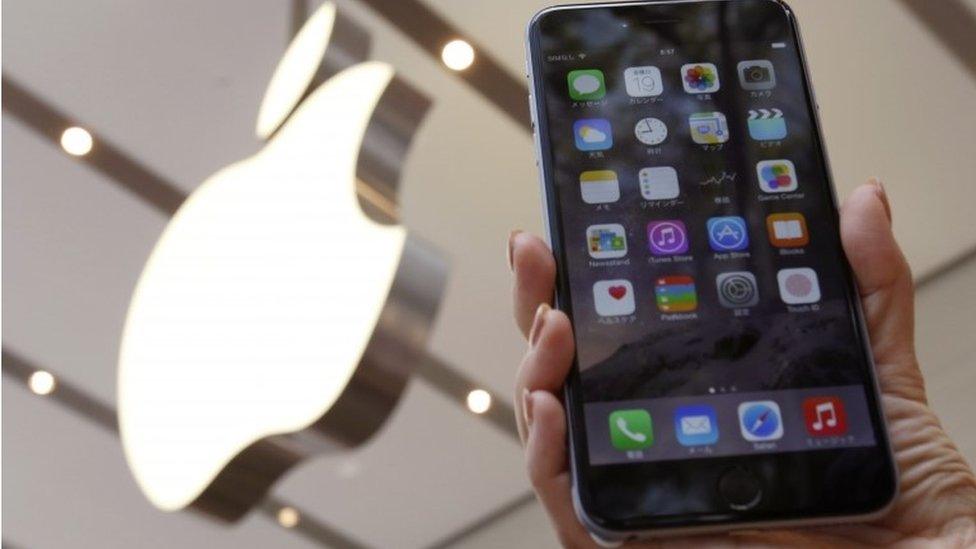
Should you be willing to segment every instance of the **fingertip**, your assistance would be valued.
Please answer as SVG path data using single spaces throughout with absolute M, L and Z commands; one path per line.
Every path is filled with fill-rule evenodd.
M 566 423 L 565 414 L 562 404 L 555 395 L 547 391 L 540 390 L 531 392 L 529 396 L 533 419 L 528 427 L 528 438 L 526 452 L 529 478 L 535 488 L 541 491 L 548 489 L 550 485 L 566 468 Z
M 513 293 L 515 318 L 524 335 L 528 335 L 534 314 L 539 304 L 551 302 L 554 289 L 556 267 L 555 261 L 549 248 L 540 238 L 527 233 L 514 233 L 511 240 L 511 263 L 514 274 L 514 286 Z
M 907 263 L 893 235 L 885 195 L 876 184 L 870 183 L 858 187 L 850 196 L 845 203 L 841 213 L 841 233 L 844 249 L 858 282 L 862 296 L 869 294 L 880 288 L 888 286 L 905 276 L 910 277 Z

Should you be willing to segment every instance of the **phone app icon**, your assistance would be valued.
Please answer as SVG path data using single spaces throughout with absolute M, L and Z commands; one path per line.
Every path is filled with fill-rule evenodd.
M 680 189 L 677 171 L 672 167 L 655 167 L 641 169 L 638 177 L 641 194 L 644 199 L 649 201 L 664 200 L 672 200 L 677 198 L 680 194 Z
M 649 242 L 649 247 L 652 254 L 656 256 L 669 256 L 683 254 L 689 251 L 689 243 L 686 226 L 681 220 L 665 220 L 663 221 L 655 221 L 648 224 L 647 231 Z
M 652 66 L 628 67 L 624 73 L 625 84 L 628 95 L 632 97 L 655 97 L 663 94 L 663 83 L 661 71 L 658 67 Z
M 682 446 L 697 446 L 714 444 L 718 442 L 719 436 L 717 418 L 715 410 L 712 406 L 703 405 L 680 406 L 676 411 L 674 417 L 676 437 Z
M 567 80 L 568 80 L 569 92 L 571 99 L 579 101 L 592 101 L 602 99 L 606 94 L 606 88 L 604 75 L 602 71 L 593 69 L 571 71 L 568 75 Z
M 588 227 L 587 232 L 587 236 L 588 248 L 590 256 L 595 259 L 612 259 L 625 257 L 628 252 L 626 232 L 623 226 L 619 224 L 607 224 L 603 225 L 596 225 Z
M 817 274 L 812 268 L 781 269 L 777 274 L 777 279 L 781 298 L 783 302 L 789 305 L 817 304 L 822 298 Z
M 682 313 L 696 311 L 698 304 L 697 295 L 694 280 L 691 276 L 683 275 L 660 277 L 656 279 L 655 290 L 656 303 L 659 310 L 664 313 Z
M 649 413 L 644 410 L 619 410 L 610 414 L 609 419 L 611 442 L 614 448 L 621 451 L 634 451 L 646 449 L 652 446 L 654 441 L 652 419 Z
M 730 137 L 727 120 L 724 114 L 720 112 L 704 112 L 692 114 L 689 118 L 689 122 L 692 138 L 695 143 L 704 145 L 715 144 L 721 144 L 727 142 Z
M 742 402 L 738 408 L 739 421 L 741 433 L 744 439 L 751 442 L 771 441 L 781 439 L 784 433 L 780 409 L 777 403 L 773 401 Z
M 605 119 L 585 119 L 574 122 L 574 129 L 575 143 L 578 150 L 583 151 L 600 151 L 610 149 L 613 145 L 612 129 L 609 121 Z
M 633 285 L 628 280 L 609 280 L 597 282 L 593 287 L 595 310 L 600 317 L 610 317 L 632 315 L 636 310 Z
M 682 80 L 685 91 L 692 94 L 700 94 L 717 92 L 720 88 L 720 81 L 717 68 L 714 64 L 708 63 L 694 63 L 685 65 L 681 68 Z
M 709 237 L 709 242 L 712 249 L 717 252 L 721 252 L 740 251 L 748 249 L 750 243 L 745 219 L 737 216 L 729 216 L 727 217 L 718 217 L 710 218 L 707 223 L 707 229 Z
M 735 309 L 754 307 L 759 303 L 758 285 L 755 276 L 749 272 L 731 272 L 720 274 L 715 278 L 721 305 L 726 308 Z
M 580 176 L 580 187 L 583 200 L 585 203 L 593 205 L 613 203 L 619 201 L 620 197 L 620 191 L 619 180 L 616 172 L 609 170 L 601 170 L 599 171 L 589 171 L 583 172 Z
M 664 142 L 668 136 L 668 129 L 665 123 L 659 119 L 650 117 L 639 120 L 635 126 L 635 137 L 642 143 L 649 146 L 655 146 Z
M 799 213 L 782 213 L 780 214 L 774 214 L 767 217 L 767 226 L 770 242 L 774 247 L 781 248 L 792 248 L 803 247 L 809 244 L 809 234 L 805 217 Z
M 774 108 L 772 109 L 758 109 L 749 111 L 748 126 L 750 135 L 754 140 L 761 141 L 770 141 L 781 140 L 787 137 L 788 134 L 786 121 L 783 112 L 779 109 Z
M 761 190 L 766 193 L 783 193 L 796 191 L 798 187 L 798 182 L 795 165 L 790 160 L 771 160 L 767 161 L 762 161 L 757 164 L 757 173 Z
M 848 425 L 846 411 L 840 398 L 833 396 L 813 397 L 803 400 L 803 409 L 806 427 L 808 434 L 818 437 L 833 436 L 838 436 L 846 434 L 848 430 Z
M 776 87 L 776 79 L 774 65 L 768 60 L 751 60 L 738 63 L 738 70 L 740 82 L 743 89 L 751 91 L 766 90 L 772 89 Z

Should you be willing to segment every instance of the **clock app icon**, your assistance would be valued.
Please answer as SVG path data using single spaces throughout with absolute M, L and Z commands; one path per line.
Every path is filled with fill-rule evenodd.
M 668 129 L 665 123 L 659 119 L 650 117 L 640 120 L 635 127 L 635 136 L 641 143 L 651 146 L 659 145 L 667 139 L 668 135 Z

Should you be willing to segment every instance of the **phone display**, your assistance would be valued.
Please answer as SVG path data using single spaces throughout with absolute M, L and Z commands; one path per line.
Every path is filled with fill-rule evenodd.
M 570 6 L 543 11 L 530 26 L 530 67 L 551 240 L 559 268 L 558 303 L 573 319 L 578 361 L 567 387 L 575 481 L 581 504 L 594 521 L 611 530 L 865 513 L 879 509 L 894 493 L 892 467 L 855 291 L 840 244 L 836 207 L 799 43 L 789 10 L 773 0 L 712 1 Z M 729 475 L 753 486 L 754 498 L 730 498 Z

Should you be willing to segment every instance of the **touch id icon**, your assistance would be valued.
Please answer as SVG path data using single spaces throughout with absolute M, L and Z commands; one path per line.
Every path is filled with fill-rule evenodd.
M 782 269 L 776 274 L 782 301 L 789 305 L 801 305 L 818 303 L 821 299 L 821 291 L 816 271 L 810 268 Z
M 646 449 L 652 446 L 654 441 L 652 419 L 649 413 L 644 410 L 619 410 L 610 414 L 609 422 L 611 442 L 614 448 L 620 451 L 636 451 Z

